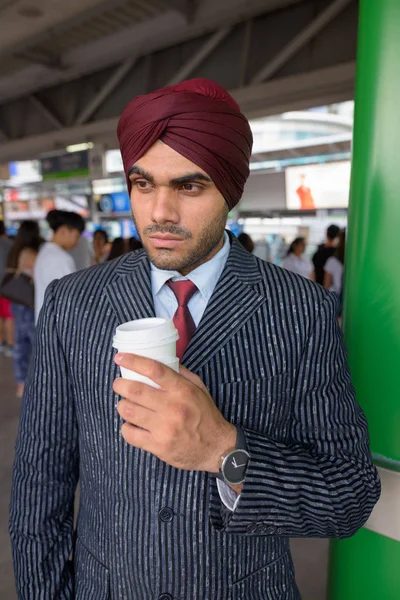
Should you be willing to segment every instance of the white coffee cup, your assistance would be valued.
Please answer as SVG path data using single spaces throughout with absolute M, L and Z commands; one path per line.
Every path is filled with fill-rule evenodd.
M 179 360 L 176 356 L 176 342 L 179 338 L 179 334 L 171 319 L 157 318 L 145 318 L 124 323 L 117 327 L 115 335 L 113 339 L 113 346 L 119 352 L 130 353 L 151 358 L 158 361 L 179 373 Z M 141 374 L 121 367 L 121 376 L 126 379 L 143 382 L 152 387 L 159 388 L 153 381 Z

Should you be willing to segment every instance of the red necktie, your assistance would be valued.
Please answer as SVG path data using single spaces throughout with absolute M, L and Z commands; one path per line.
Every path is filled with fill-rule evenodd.
M 196 327 L 188 307 L 188 303 L 192 297 L 198 290 L 197 286 L 190 280 L 183 280 L 175 282 L 169 279 L 166 283 L 174 293 L 178 302 L 178 307 L 173 317 L 173 322 L 179 333 L 179 339 L 177 342 L 177 357 L 181 360 L 192 336 L 196 329 Z

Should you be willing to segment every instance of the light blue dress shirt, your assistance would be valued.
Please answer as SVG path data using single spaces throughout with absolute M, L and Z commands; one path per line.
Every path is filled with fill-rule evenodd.
M 188 306 L 196 327 L 198 326 L 217 283 L 225 266 L 230 250 L 229 235 L 225 232 L 224 237 L 224 244 L 220 251 L 211 259 L 190 272 L 186 277 L 175 271 L 162 270 L 151 264 L 151 278 L 152 292 L 156 316 L 159 317 L 172 319 L 178 307 L 178 303 L 174 293 L 165 283 L 169 280 L 177 281 L 189 279 L 199 288 L 189 301 Z M 221 480 L 217 479 L 217 485 L 221 499 L 227 508 L 231 510 L 235 509 L 240 496 Z

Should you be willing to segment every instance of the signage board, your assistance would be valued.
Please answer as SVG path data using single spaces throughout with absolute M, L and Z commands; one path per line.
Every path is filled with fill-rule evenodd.
M 44 181 L 55 179 L 62 179 L 78 177 L 88 177 L 90 172 L 89 165 L 89 157 L 87 149 L 81 151 L 68 153 L 45 157 L 40 160 L 42 176 Z
M 286 199 L 287 209 L 292 210 L 312 210 L 342 208 L 347 208 L 349 199 L 350 181 L 350 174 L 351 170 L 350 161 L 339 161 L 337 162 L 290 167 L 285 170 L 286 190 Z

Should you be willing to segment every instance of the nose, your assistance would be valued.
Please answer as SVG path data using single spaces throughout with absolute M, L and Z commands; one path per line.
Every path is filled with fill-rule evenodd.
M 151 218 L 154 223 L 162 224 L 165 223 L 172 223 L 176 224 L 179 222 L 180 218 L 178 207 L 178 200 L 176 197 L 175 191 L 166 186 L 159 186 L 153 196 L 153 201 L 151 213 Z

